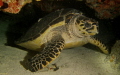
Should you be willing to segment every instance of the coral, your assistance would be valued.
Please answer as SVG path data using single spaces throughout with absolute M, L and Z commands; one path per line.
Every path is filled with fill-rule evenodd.
M 120 15 L 120 0 L 86 0 L 86 5 L 90 6 L 89 7 L 93 9 L 97 12 L 97 16 L 101 19 L 110 19 L 108 18 L 112 19 L 115 18 L 115 17 Z
M 7 7 L 3 9 L 1 9 L 1 11 L 15 14 L 20 12 L 21 8 L 26 4 L 32 2 L 32 0 L 2 0 L 2 2 L 7 4 Z M 4 7 L 4 4 L 3 5 Z
M 0 7 L 4 5 L 3 4 L 2 0 L 0 0 Z
M 45 12 L 49 13 L 56 10 L 63 8 L 66 8 L 69 7 L 67 8 L 71 7 L 73 4 L 73 2 L 80 1 L 84 1 L 82 0 L 35 0 L 34 3 L 35 7 L 36 6 L 41 10 Z M 70 5 L 71 5 L 71 6 L 70 6 Z
M 117 40 L 113 47 L 112 47 L 110 55 L 106 57 L 105 62 L 111 63 L 110 64 L 110 66 L 115 69 L 120 70 L 120 40 Z
M 64 8 L 65 6 L 64 4 L 63 6 L 63 1 L 51 1 L 47 0 L 45 1 L 38 1 L 34 2 L 34 5 L 38 7 L 38 9 L 39 9 L 45 12 L 49 13 L 54 11 L 58 9 Z

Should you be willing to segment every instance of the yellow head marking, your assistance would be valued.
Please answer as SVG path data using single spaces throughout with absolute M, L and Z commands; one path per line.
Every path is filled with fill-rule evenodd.
M 76 20 L 76 24 L 78 29 L 81 34 L 86 35 L 94 35 L 98 33 L 98 22 L 92 19 L 82 16 L 81 16 Z

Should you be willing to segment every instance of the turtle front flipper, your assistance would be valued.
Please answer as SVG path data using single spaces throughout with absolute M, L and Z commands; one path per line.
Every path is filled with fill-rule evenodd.
M 64 47 L 64 39 L 57 39 L 59 40 L 50 41 L 52 42 L 48 43 L 42 51 L 41 53 L 37 54 L 28 61 L 29 65 L 29 69 L 33 72 L 43 69 L 45 67 L 52 61 L 56 58 L 58 57 L 61 52 L 61 51 Z
M 90 43 L 100 48 L 101 51 L 106 54 L 109 54 L 109 51 L 107 47 L 100 41 L 95 38 L 91 38 L 93 37 L 89 38 L 88 42 L 89 40 L 89 44 Z

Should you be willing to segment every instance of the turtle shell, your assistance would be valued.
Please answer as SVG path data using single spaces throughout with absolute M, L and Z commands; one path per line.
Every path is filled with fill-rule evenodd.
M 64 19 L 66 24 L 67 23 L 68 23 L 70 19 L 70 17 L 76 13 L 80 13 L 78 10 L 70 8 L 66 8 L 68 9 L 64 9 L 58 10 L 49 14 L 36 23 L 28 30 L 26 34 L 21 37 L 17 42 L 16 40 L 16 44 L 24 42 L 31 40 L 33 40 L 40 36 L 42 33 L 43 35 L 43 32 L 49 28 L 51 26 L 56 24 L 61 21 L 64 21 Z M 69 19 L 67 19 L 65 20 L 64 18 L 65 17 Z
M 65 9 L 58 10 L 49 14 L 41 19 L 42 20 L 38 20 L 38 22 L 33 25 L 27 32 L 26 34 L 22 36 L 19 40 L 14 43 L 23 47 L 28 48 L 32 50 L 34 50 L 42 45 L 43 44 L 39 44 L 38 46 L 38 42 L 39 42 L 46 36 L 40 36 L 47 33 L 50 33 L 48 32 L 45 33 L 45 31 L 50 30 L 48 29 L 53 28 L 64 25 L 70 21 L 70 19 L 74 16 L 72 15 L 76 15 L 76 13 L 81 13 L 81 12 L 75 9 L 69 8 Z M 35 41 L 35 39 L 38 39 L 38 38 L 40 39 Z M 59 23 L 62 22 L 64 23 Z M 34 48 L 29 48 L 32 47 Z

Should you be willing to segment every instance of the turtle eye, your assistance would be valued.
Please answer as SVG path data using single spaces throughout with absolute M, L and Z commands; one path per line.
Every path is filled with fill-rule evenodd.
M 86 28 L 91 28 L 92 26 L 90 23 L 86 22 L 85 25 Z

